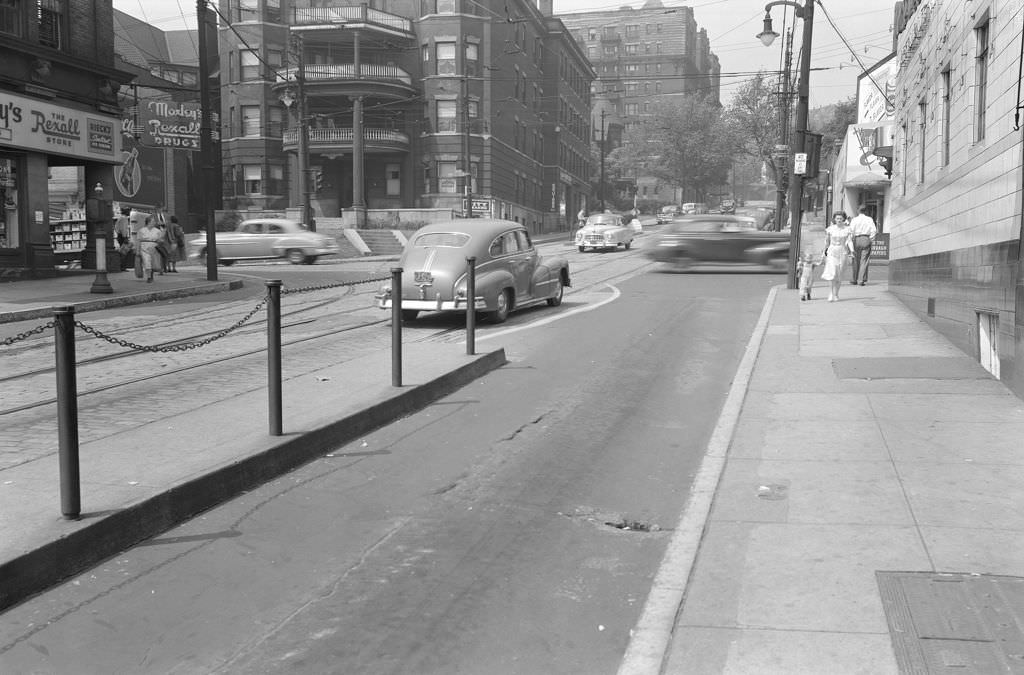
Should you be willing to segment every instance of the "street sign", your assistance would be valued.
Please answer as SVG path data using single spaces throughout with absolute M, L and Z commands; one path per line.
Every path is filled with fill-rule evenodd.
M 798 175 L 806 172 L 807 167 L 808 153 L 794 153 L 794 167 L 793 172 Z

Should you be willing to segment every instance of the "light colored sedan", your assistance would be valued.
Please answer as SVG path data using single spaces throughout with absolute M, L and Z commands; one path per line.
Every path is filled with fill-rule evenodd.
M 339 253 L 339 246 L 334 238 L 310 231 L 302 224 L 294 220 L 278 218 L 265 218 L 241 221 L 234 232 L 218 232 L 216 236 L 217 258 L 221 264 L 230 265 L 236 261 L 275 258 L 284 258 L 294 264 L 313 264 L 319 257 Z M 207 250 L 206 237 L 204 233 L 191 242 L 192 256 L 205 262 Z
M 584 252 L 587 248 L 596 249 L 615 249 L 620 246 L 627 250 L 631 247 L 635 233 L 622 216 L 611 213 L 600 213 L 589 216 L 582 227 L 577 232 L 575 238 L 575 244 L 580 252 Z
M 421 311 L 466 311 L 470 308 L 486 313 L 495 324 L 505 321 L 510 311 L 541 303 L 556 306 L 561 304 L 564 288 L 570 285 L 568 262 L 560 256 L 542 257 L 534 246 L 525 227 L 515 222 L 497 219 L 468 219 L 428 225 L 415 232 L 406 245 L 400 263 L 402 270 L 401 306 L 403 320 L 414 320 Z M 391 309 L 396 291 L 387 283 L 376 296 L 379 309 Z M 473 299 L 467 298 L 467 257 L 475 257 L 475 292 Z

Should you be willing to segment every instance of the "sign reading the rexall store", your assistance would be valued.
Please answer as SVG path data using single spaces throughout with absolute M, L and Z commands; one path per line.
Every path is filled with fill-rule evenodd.
M 0 92 L 0 147 L 4 146 L 108 163 L 120 162 L 121 139 L 118 130 L 118 120 L 110 116 L 65 107 L 5 92 Z
M 142 99 L 137 105 L 126 108 L 126 116 L 122 127 L 125 134 L 134 136 L 143 146 L 196 151 L 200 150 L 201 107 L 195 103 L 150 99 Z M 211 135 L 214 140 L 218 139 L 219 116 L 214 112 L 211 116 Z

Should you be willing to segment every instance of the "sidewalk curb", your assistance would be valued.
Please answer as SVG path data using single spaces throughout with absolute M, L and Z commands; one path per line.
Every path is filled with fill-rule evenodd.
M 63 537 L 0 564 L 0 612 L 146 539 L 157 535 L 204 511 L 277 477 L 323 454 L 332 447 L 350 442 L 360 436 L 419 410 L 507 363 L 504 348 L 476 355 L 471 361 L 418 386 L 395 389 L 395 394 L 372 403 L 367 408 L 301 434 L 283 437 L 279 443 L 237 461 L 214 467 L 209 472 L 172 486 L 150 497 L 113 512 L 83 515 L 83 523 Z
M 730 444 L 741 413 L 751 378 L 779 291 L 784 285 L 772 287 L 745 350 L 709 441 L 688 498 L 661 562 L 640 616 L 633 630 L 617 675 L 647 675 L 661 673 L 672 638 L 676 622 L 700 547 L 716 491 L 723 472 Z
M 190 286 L 103 298 L 85 302 L 74 303 L 66 302 L 54 302 L 52 306 L 5 312 L 0 313 L 0 324 L 26 320 L 52 318 L 53 314 L 53 306 L 73 305 L 76 313 L 94 311 L 114 307 L 141 304 L 153 301 L 208 294 L 240 289 L 245 285 L 242 280 L 214 282 L 196 286 Z

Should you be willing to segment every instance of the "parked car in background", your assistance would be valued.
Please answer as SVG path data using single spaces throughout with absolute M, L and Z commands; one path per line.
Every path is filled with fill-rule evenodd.
M 635 233 L 622 216 L 612 213 L 601 213 L 588 216 L 584 226 L 577 231 L 575 239 L 575 244 L 580 252 L 584 252 L 587 248 L 596 249 L 615 249 L 620 246 L 627 250 L 631 247 Z
M 681 214 L 681 208 L 677 205 L 667 205 L 662 207 L 656 217 L 657 219 L 657 223 L 662 224 L 670 222 L 677 216 Z
M 707 213 L 707 206 L 702 203 L 684 203 L 681 208 L 683 215 L 690 215 Z
M 759 265 L 782 273 L 787 270 L 790 244 L 789 234 L 757 230 L 756 220 L 751 217 L 721 214 L 703 214 L 681 217 L 660 233 L 656 241 L 645 253 L 655 261 L 671 265 L 678 269 L 688 269 L 698 263 Z
M 564 288 L 570 286 L 568 262 L 560 256 L 540 257 L 525 227 L 515 222 L 497 219 L 473 219 L 430 224 L 416 231 L 405 246 L 399 265 L 403 271 L 401 289 L 393 289 L 390 283 L 382 287 L 376 298 L 380 309 L 391 309 L 396 294 L 401 293 L 402 320 L 412 321 L 423 311 L 466 311 L 470 308 L 487 314 L 494 323 L 504 322 L 511 311 L 541 303 L 556 306 L 561 304 Z M 475 257 L 475 298 L 469 299 L 467 289 L 467 257 Z
M 721 214 L 736 214 L 736 202 L 731 199 L 726 199 L 721 202 L 720 209 Z
M 241 221 L 233 232 L 216 232 L 217 259 L 219 263 L 227 266 L 237 261 L 276 258 L 285 258 L 293 264 L 313 264 L 320 257 L 339 253 L 339 246 L 334 238 L 310 231 L 302 224 L 293 220 L 277 218 L 265 218 Z M 205 262 L 207 251 L 206 232 L 190 242 L 192 257 Z

